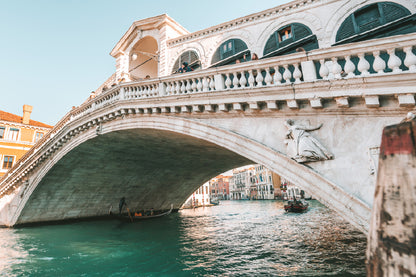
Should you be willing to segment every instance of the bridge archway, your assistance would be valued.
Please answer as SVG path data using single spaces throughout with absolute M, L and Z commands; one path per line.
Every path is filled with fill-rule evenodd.
M 138 41 L 134 46 L 130 52 L 129 72 L 130 76 L 133 80 L 145 79 L 148 75 L 150 79 L 158 76 L 158 44 L 155 38 L 150 36 L 146 36 Z
M 299 164 L 280 153 L 262 144 L 240 135 L 208 124 L 183 118 L 156 116 L 150 117 L 126 117 L 123 121 L 117 120 L 104 123 L 102 134 L 98 135 L 91 129 L 75 137 L 41 168 L 35 179 L 30 181 L 29 187 L 25 191 L 18 209 L 14 214 L 11 225 L 30 222 L 32 217 L 42 222 L 56 218 L 65 219 L 102 215 L 107 214 L 110 206 L 116 206 L 120 197 L 125 196 L 130 197 L 130 208 L 168 208 L 172 202 L 175 208 L 179 208 L 189 195 L 203 183 L 218 174 L 232 168 L 253 163 L 261 163 L 273 171 L 311 193 L 320 201 L 335 210 L 365 233 L 368 229 L 368 218 L 370 211 L 368 207 L 308 167 Z M 123 158 L 127 152 L 127 158 Z

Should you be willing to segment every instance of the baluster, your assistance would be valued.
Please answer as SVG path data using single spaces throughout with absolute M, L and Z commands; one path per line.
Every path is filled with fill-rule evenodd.
M 341 66 L 338 62 L 338 58 L 336 57 L 334 57 L 331 59 L 333 63 L 332 66 L 332 73 L 334 74 L 334 78 L 338 79 L 341 78 L 342 67 Z
M 270 86 L 272 82 L 272 80 L 273 80 L 271 75 L 270 72 L 270 68 L 267 68 L 266 71 L 266 75 L 264 81 L 265 81 L 267 86 Z
M 142 97 L 145 98 L 146 96 L 147 88 L 148 87 L 144 86 L 142 88 Z
M 370 69 L 370 65 L 368 61 L 365 59 L 364 54 L 365 53 L 362 53 L 358 55 L 359 59 L 359 64 L 358 62 L 357 68 L 361 73 L 361 75 L 365 76 L 369 75 L 369 74 L 368 70 Z
M 380 51 L 376 51 L 373 53 L 375 60 L 374 58 L 373 66 L 374 70 L 379 74 L 384 74 L 384 69 L 386 68 L 386 64 L 384 60 L 380 57 Z
M 283 66 L 285 70 L 284 69 L 283 78 L 286 82 L 286 83 L 290 83 L 290 78 L 291 80 L 292 75 L 288 67 L 288 65 L 285 65 Z
M 191 87 L 191 83 L 190 85 L 191 81 L 189 80 L 185 81 L 187 82 L 186 87 L 186 93 L 192 93 Z
M 194 79 L 193 77 L 192 82 L 191 88 L 194 93 L 198 92 L 197 91 L 197 85 L 195 77 Z
M 407 46 L 409 47 L 404 47 L 403 50 L 406 54 L 406 56 L 404 62 L 405 66 L 409 68 L 409 71 L 415 72 L 416 70 L 416 55 L 413 54 L 412 50 L 412 46 Z
M 301 82 L 300 78 L 302 77 L 302 73 L 300 69 L 299 68 L 299 64 L 297 63 L 293 65 L 295 66 L 294 67 L 293 78 L 295 78 L 295 83 L 299 83 Z
M 198 79 L 198 81 L 197 88 L 198 92 L 202 92 L 203 85 L 202 84 L 202 78 Z
M 239 81 L 239 83 L 241 87 L 242 88 L 244 88 L 245 87 L 247 83 L 247 79 L 246 79 L 244 71 L 241 72 L 241 77 Z
M 326 60 L 322 59 L 320 61 L 320 68 L 319 72 L 320 76 L 324 79 L 328 79 L 329 71 L 328 67 L 326 66 L 325 61 Z
M 215 89 L 215 83 L 214 76 L 211 76 L 210 79 L 210 85 L 209 86 L 211 91 L 214 91 Z
M 148 85 L 147 88 L 148 86 L 147 93 L 147 97 L 151 97 L 152 95 L 152 88 L 153 90 L 152 85 Z
M 353 62 L 351 60 L 349 55 L 348 54 L 345 58 L 346 62 L 344 66 L 344 71 L 347 75 L 347 77 L 354 77 L 355 75 L 354 70 L 355 72 L 355 66 Z
M 154 85 L 154 95 L 156 98 L 159 94 L 159 84 L 157 83 L 155 84 Z
M 279 85 L 281 84 L 282 76 L 282 75 L 279 70 L 279 66 L 275 66 L 277 67 L 274 67 L 275 71 L 273 78 L 274 85 Z
M 180 88 L 181 90 L 180 81 L 175 81 L 176 85 L 175 90 L 175 94 L 177 94 L 175 95 L 180 94 Z
M 203 77 L 202 86 L 203 84 L 203 92 L 207 92 L 209 89 L 209 85 L 206 77 Z
M 254 87 L 254 82 L 255 82 L 253 70 L 250 70 L 249 73 L 248 81 L 249 85 L 249 87 Z
M 233 75 L 234 76 L 233 81 L 233 87 L 234 89 L 238 88 L 239 82 L 237 74 L 237 72 L 234 72 Z
M 166 85 L 166 95 L 170 95 L 171 87 L 170 82 L 167 82 Z
M 261 69 L 258 69 L 257 71 L 257 75 L 255 81 L 256 79 L 256 86 L 259 87 L 263 86 L 263 79 L 264 79 L 262 75 Z
M 400 59 L 395 53 L 395 49 L 389 49 L 387 51 L 390 56 L 388 62 L 388 67 L 393 70 L 394 74 L 395 73 L 403 71 L 399 68 L 401 64 L 401 60 Z
M 156 96 L 156 85 L 155 85 L 150 86 L 152 87 L 151 92 L 151 96 L 154 97 Z
M 150 92 L 150 96 L 152 97 L 156 96 L 156 85 L 151 85 L 151 89 L 152 88 Z
M 230 89 L 231 87 L 232 82 L 230 77 L 230 73 L 226 73 L 226 78 L 225 83 L 226 89 Z
M 180 87 L 181 94 L 184 94 L 186 91 L 185 80 L 182 80 L 181 83 L 181 89 Z

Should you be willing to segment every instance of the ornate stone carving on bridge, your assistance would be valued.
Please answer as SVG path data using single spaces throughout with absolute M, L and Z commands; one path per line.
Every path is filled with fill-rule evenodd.
M 288 148 L 288 155 L 293 159 L 299 163 L 333 159 L 334 157 L 320 142 L 309 133 L 311 131 L 317 130 L 321 128 L 322 124 L 316 127 L 306 127 L 302 125 L 296 123 L 291 119 L 287 119 L 284 124 L 289 129 L 287 130 L 285 142 Z

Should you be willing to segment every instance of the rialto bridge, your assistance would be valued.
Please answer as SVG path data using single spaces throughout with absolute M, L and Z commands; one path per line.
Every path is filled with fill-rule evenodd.
M 416 32 L 363 38 L 363 32 L 344 37 L 338 34 L 351 16 L 356 25 L 362 12 L 381 5 L 374 1 L 297 1 L 194 33 L 189 33 L 166 15 L 135 22 L 112 51 L 117 60 L 115 74 L 86 101 L 73 109 L 0 180 L 0 225 L 13 226 L 21 224 L 84 218 L 107 215 L 111 206 L 115 210 L 121 197 L 125 196 L 130 209 L 168 209 L 172 203 L 177 210 L 190 194 L 203 183 L 220 173 L 236 167 L 254 163 L 262 164 L 305 190 L 364 232 L 368 232 L 377 171 L 378 153 L 383 127 L 401 121 L 415 106 L 416 80 Z M 309 27 L 313 34 L 303 41 L 301 37 L 282 47 L 281 29 L 295 32 L 299 22 Z M 413 29 L 416 7 L 413 1 L 395 1 L 394 5 L 402 5 L 409 13 L 393 22 L 410 18 Z M 171 74 L 185 60 L 193 67 L 194 71 L 181 74 Z M 241 37 L 249 47 L 236 52 L 237 37 Z M 261 53 L 258 60 L 235 62 L 253 53 Z M 233 55 L 225 57 L 224 41 L 234 50 Z M 221 49 L 204 48 L 204 39 Z M 275 50 L 269 40 L 273 36 L 277 37 Z M 319 13 L 329 7 L 334 13 Z M 198 60 L 190 53 L 189 48 L 197 54 Z M 291 47 L 296 47 L 296 51 L 284 52 Z M 409 25 L 397 25 L 401 30 Z

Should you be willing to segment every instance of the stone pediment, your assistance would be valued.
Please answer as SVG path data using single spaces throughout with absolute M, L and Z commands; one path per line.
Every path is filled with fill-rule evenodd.
M 161 28 L 167 26 L 174 31 L 169 33 L 177 34 L 177 36 L 182 36 L 190 33 L 186 29 L 173 19 L 166 14 L 156 16 L 140 20 L 134 22 L 123 36 L 109 54 L 114 57 L 115 57 L 129 47 L 132 42 L 134 41 L 137 36 L 141 36 L 146 31 L 153 31 L 155 30 L 159 32 Z

